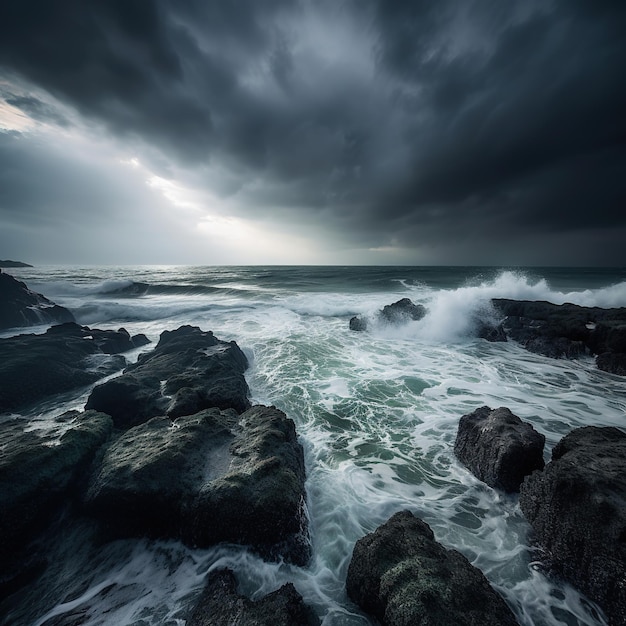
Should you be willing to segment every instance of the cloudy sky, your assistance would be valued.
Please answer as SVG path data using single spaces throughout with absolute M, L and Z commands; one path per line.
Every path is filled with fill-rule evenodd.
M 626 2 L 619 0 L 152 0 L 7 0 L 0 21 L 0 256 L 37 263 L 280 264 L 362 264 L 626 265 Z

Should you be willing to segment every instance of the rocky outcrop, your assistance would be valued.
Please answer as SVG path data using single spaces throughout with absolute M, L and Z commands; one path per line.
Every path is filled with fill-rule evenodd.
M 0 272 L 0 329 L 29 326 L 40 324 L 55 324 L 75 321 L 74 317 L 70 311 L 50 301 L 42 295 L 29 290 L 26 284 L 5 273 Z
M 408 298 L 402 298 L 402 299 L 390 305 L 384 306 L 380 313 L 380 319 L 389 323 L 400 323 L 408 321 L 417 321 L 423 318 L 426 314 L 427 310 L 422 304 L 415 304 Z
M 186 623 L 189 626 L 222 626 L 229 624 L 240 626 L 317 626 L 320 622 L 311 609 L 306 606 L 302 598 L 291 583 L 286 584 L 277 590 L 256 601 L 252 601 L 237 593 L 237 582 L 233 571 L 222 567 L 209 573 L 205 587 L 199 600 Z
M 166 417 L 156 417 L 123 433 L 107 450 L 99 468 L 91 479 L 86 498 L 87 512 L 102 520 L 116 536 L 148 535 L 154 537 L 180 537 L 190 546 L 206 547 L 224 541 L 249 545 L 265 557 L 275 559 L 282 557 L 297 564 L 305 564 L 310 556 L 305 507 L 305 475 L 302 446 L 297 441 L 294 423 L 275 407 L 254 406 L 239 417 L 234 410 L 210 409 L 172 421 Z
M 427 310 L 422 304 L 415 304 L 408 298 L 402 298 L 402 299 L 390 305 L 384 306 L 382 310 L 378 312 L 376 319 L 379 323 L 394 324 L 400 324 L 408 322 L 421 320 L 426 314 Z M 367 319 L 359 315 L 351 318 L 349 322 L 349 328 L 354 331 L 367 331 L 368 323 Z
M 18 268 L 33 267 L 33 266 L 23 262 L 10 260 L 0 260 L 0 268 Z
M 46 333 L 38 335 L 32 334 L 21 335 L 0 340 L 0 412 L 18 411 L 52 395 L 69 391 L 90 384 L 103 377 L 123 368 L 126 363 L 125 357 L 116 354 L 142 345 L 148 340 L 142 334 L 132 337 L 123 329 L 116 331 L 92 329 L 72 323 L 65 323 L 50 328 Z
M 600 605 L 606 613 L 612 626 L 626 624 L 626 434 L 617 428 L 589 426 L 575 430 L 562 439 L 553 450 L 552 459 L 542 472 L 535 472 L 524 481 L 520 491 L 520 506 L 533 528 L 537 543 L 544 548 L 546 561 L 552 570 L 566 579 Z
M 525 476 L 544 467 L 543 452 L 545 437 L 536 431 L 531 424 L 524 422 L 504 406 L 493 410 L 486 405 L 464 416 L 460 420 L 454 448 L 455 455 L 480 480 L 493 487 L 509 492 L 517 492 Z
M 176 330 L 163 332 L 156 348 L 152 351 L 141 355 L 136 363 L 126 368 L 123 375 L 94 388 L 87 402 L 86 408 L 102 411 L 111 415 L 117 428 L 129 428 L 156 416 L 167 415 L 172 418 L 195 413 L 206 408 L 235 409 L 239 414 L 249 408 L 248 389 L 244 374 L 248 364 L 245 356 L 234 341 L 226 342 L 219 340 L 209 331 L 202 331 L 199 327 L 183 326 Z
M 597 362 L 599 368 L 615 373 L 621 373 L 626 359 L 626 308 L 603 309 L 596 307 L 584 307 L 572 304 L 556 305 L 548 302 L 520 301 L 495 298 L 492 302 L 496 310 L 505 317 L 503 324 L 507 336 L 516 341 L 530 351 L 554 358 L 575 358 L 588 353 L 599 355 Z
M 512 626 L 518 624 L 507 604 L 495 591 L 481 572 L 470 564 L 466 558 L 455 550 L 448 550 L 435 541 L 432 531 L 428 525 L 407 510 L 396 514 L 374 532 L 360 539 L 355 546 L 347 577 L 347 593 L 363 610 L 377 618 L 385 626 L 434 625 L 477 626 Z
M 24 420 L 16 419 L 3 422 L 0 432 L 0 545 L 0 568 L 6 580 L 7 572 L 14 571 L 23 575 L 22 559 L 25 546 L 46 524 L 49 520 L 67 500 L 77 496 L 79 485 L 96 452 L 108 438 L 112 429 L 112 422 L 109 416 L 91 411 L 84 413 L 70 412 L 57 419 L 56 427 L 46 432 L 26 430 Z

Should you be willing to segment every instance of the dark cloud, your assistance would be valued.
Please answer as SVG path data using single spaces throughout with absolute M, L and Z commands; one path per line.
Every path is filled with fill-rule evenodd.
M 463 248 L 472 263 L 472 243 L 502 239 L 518 246 L 522 256 L 535 239 L 548 250 L 550 242 L 583 241 L 586 231 L 595 254 L 585 253 L 586 262 L 620 261 L 615 242 L 603 247 L 602 233 L 626 227 L 626 80 L 626 3 L 619 1 L 499 2 L 495 0 L 296 2 L 213 1 L 67 0 L 56 2 L 25 0 L 6 7 L 0 25 L 0 67 L 76 110 L 83 118 L 104 126 L 113 136 L 161 153 L 161 167 L 175 176 L 239 201 L 232 207 L 242 215 L 314 223 L 322 220 L 350 246 L 365 248 L 392 245 L 418 248 L 440 242 L 442 249 Z M 64 124 L 66 119 L 33 94 L 5 98 L 33 118 Z M 212 167 L 224 173 L 221 181 L 206 174 Z

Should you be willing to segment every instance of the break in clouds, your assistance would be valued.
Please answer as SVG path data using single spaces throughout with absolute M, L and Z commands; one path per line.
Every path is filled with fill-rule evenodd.
M 0 25 L 0 119 L 5 130 L 0 133 L 0 247 L 14 256 L 65 262 L 256 262 L 572 264 L 623 264 L 626 235 L 626 37 L 626 4 L 621 1 L 556 0 L 551 2 L 445 1 L 215 1 L 67 0 L 55 2 L 23 0 L 5 7 Z

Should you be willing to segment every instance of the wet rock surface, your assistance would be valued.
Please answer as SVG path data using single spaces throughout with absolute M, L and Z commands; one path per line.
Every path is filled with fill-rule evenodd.
M 543 452 L 546 437 L 536 431 L 531 424 L 524 422 L 505 407 L 494 409 L 484 406 L 461 418 L 454 447 L 455 456 L 479 479 L 492 487 L 502 489 L 507 492 L 517 492 L 524 478 L 535 470 L 544 468 Z
M 557 305 L 541 301 L 520 301 L 495 298 L 492 302 L 496 310 L 505 317 L 503 324 L 507 336 L 516 341 L 530 351 L 554 358 L 574 358 L 587 354 L 603 355 L 597 361 L 598 367 L 607 371 L 618 374 L 623 372 L 626 359 L 626 308 L 605 309 L 596 307 L 585 307 L 572 304 Z
M 58 424 L 63 430 L 53 429 L 48 431 L 26 430 L 27 422 L 21 419 L 6 420 L 0 426 L 0 515 L 0 569 L 5 575 L 17 564 L 16 575 L 25 571 L 21 563 L 22 553 L 27 543 L 34 538 L 61 506 L 69 499 L 78 497 L 81 482 L 97 451 L 111 434 L 113 424 L 109 416 L 91 411 L 83 413 L 72 412 L 59 417 Z
M 12 276 L 0 271 L 0 329 L 29 326 L 40 324 L 54 324 L 75 321 L 73 314 L 65 308 L 55 304 L 42 295 L 30 290 L 25 283 L 16 279 Z
M 347 590 L 349 597 L 365 611 L 375 617 L 385 626 L 449 626 L 512 626 L 518 623 L 503 598 L 494 590 L 481 572 L 470 564 L 465 557 L 455 550 L 448 550 L 435 541 L 432 531 L 428 525 L 407 510 L 396 514 L 374 532 L 360 539 L 355 546 L 347 577 Z
M 233 571 L 222 567 L 209 573 L 205 587 L 199 600 L 187 621 L 187 626 L 223 626 L 227 624 L 242 626 L 317 626 L 320 622 L 311 609 L 305 605 L 304 601 L 293 585 L 289 583 L 259 600 L 253 601 L 237 593 L 237 582 Z
M 117 354 L 145 344 L 148 340 L 142 335 L 131 337 L 124 328 L 117 331 L 91 329 L 72 322 L 51 327 L 45 334 L 25 334 L 0 340 L 0 412 L 18 411 L 52 395 L 72 390 L 89 384 L 124 367 L 126 361 L 124 357 Z
M 244 374 L 248 364 L 246 357 L 234 341 L 228 342 L 219 340 L 209 331 L 202 331 L 199 327 L 183 326 L 176 330 L 163 332 L 155 349 L 141 355 L 136 363 L 126 368 L 122 376 L 106 382 L 94 388 L 85 407 L 105 412 L 111 415 L 117 428 L 128 428 L 141 423 L 153 417 L 164 415 L 174 418 L 195 413 L 205 408 L 216 407 L 222 409 L 234 408 L 239 414 L 249 408 L 248 389 Z
M 525 479 L 520 491 L 520 507 L 534 529 L 536 541 L 545 551 L 546 564 L 556 573 L 570 582 L 602 607 L 613 626 L 626 623 L 626 433 L 616 428 L 588 426 L 574 430 L 562 439 L 553 450 L 552 459 L 541 472 L 536 472 Z
M 249 545 L 266 558 L 283 558 L 298 564 L 305 564 L 310 556 L 305 509 L 305 473 L 302 447 L 297 441 L 294 423 L 275 407 L 254 406 L 239 417 L 234 410 L 210 409 L 172 421 L 167 417 L 156 417 L 123 433 L 106 451 L 101 465 L 92 478 L 86 498 L 86 509 L 93 516 L 103 521 L 115 536 L 181 537 L 190 546 L 206 547 L 224 541 Z
M 408 298 L 404 298 L 392 304 L 384 306 L 376 315 L 376 321 L 388 324 L 400 324 L 408 322 L 421 320 L 427 314 L 427 310 L 422 304 L 415 304 Z M 354 331 L 365 331 L 368 327 L 368 320 L 360 314 L 351 318 L 349 322 L 349 328 Z

